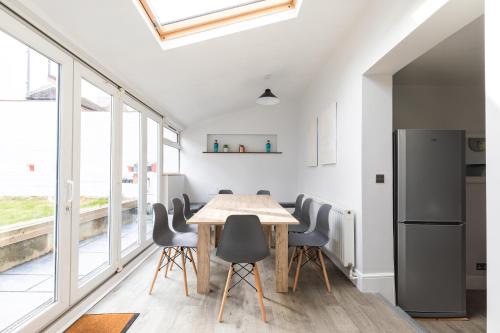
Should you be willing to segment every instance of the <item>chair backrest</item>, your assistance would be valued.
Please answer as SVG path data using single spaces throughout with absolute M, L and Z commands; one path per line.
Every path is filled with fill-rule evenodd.
M 169 226 L 168 219 L 168 214 L 166 209 L 164 205 L 160 203 L 156 203 L 153 205 L 154 219 L 153 236 L 153 240 L 156 244 L 164 246 L 168 244 L 162 244 L 159 239 L 165 239 L 165 235 L 173 234 L 173 233 Z
M 269 195 L 269 196 L 271 195 L 270 191 L 266 190 L 259 190 L 257 193 L 257 195 Z
M 190 216 L 191 214 L 190 201 L 189 196 L 185 193 L 183 193 L 184 205 L 184 215 L 186 216 Z
M 311 224 L 310 219 L 310 208 L 313 201 L 313 199 L 309 198 L 303 202 L 301 209 L 301 214 L 300 223 L 307 226 L 308 228 Z
M 223 189 L 219 190 L 218 194 L 233 194 L 233 191 L 228 189 Z
M 226 261 L 233 263 L 254 263 L 261 260 L 270 255 L 268 245 L 258 216 L 254 215 L 232 215 L 227 218 L 218 245 L 216 255 Z
M 295 208 L 293 213 L 292 214 L 292 215 L 297 217 L 301 217 L 302 206 L 302 202 L 304 197 L 304 194 L 299 194 L 296 199 Z
M 328 204 L 323 204 L 319 209 L 317 214 L 315 230 L 319 232 L 325 236 L 329 238 L 329 217 L 332 206 Z
M 184 214 L 184 207 L 182 201 L 178 198 L 173 198 L 172 201 L 174 213 L 173 214 L 172 227 L 174 231 L 179 231 L 181 227 L 185 225 L 186 224 L 186 220 Z

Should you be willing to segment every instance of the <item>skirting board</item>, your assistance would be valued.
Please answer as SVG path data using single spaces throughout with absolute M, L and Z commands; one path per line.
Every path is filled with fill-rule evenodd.
M 360 291 L 365 292 L 378 293 L 384 297 L 388 301 L 395 306 L 395 282 L 394 273 L 390 272 L 378 273 L 363 273 L 356 269 L 355 273 L 357 277 L 356 281 L 356 285 Z

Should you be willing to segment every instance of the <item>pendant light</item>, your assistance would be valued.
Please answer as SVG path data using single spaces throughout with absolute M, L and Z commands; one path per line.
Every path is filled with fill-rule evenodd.
M 267 88 L 261 96 L 257 98 L 256 103 L 260 105 L 268 106 L 275 105 L 280 103 L 280 99 L 275 95 L 272 93 L 271 89 Z M 265 79 L 268 80 L 272 77 L 269 73 L 268 75 L 266 75 Z
M 256 101 L 257 104 L 267 106 L 275 105 L 280 103 L 280 99 L 276 96 L 274 95 L 270 89 L 265 89 L 265 91 Z

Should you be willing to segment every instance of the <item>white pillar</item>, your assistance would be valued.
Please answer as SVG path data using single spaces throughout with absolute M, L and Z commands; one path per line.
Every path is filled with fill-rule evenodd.
M 487 259 L 488 263 L 487 278 L 488 310 L 487 323 L 489 332 L 500 332 L 500 204 L 500 85 L 500 0 L 486 0 L 485 7 L 485 44 L 486 102 L 486 131 L 487 153 Z

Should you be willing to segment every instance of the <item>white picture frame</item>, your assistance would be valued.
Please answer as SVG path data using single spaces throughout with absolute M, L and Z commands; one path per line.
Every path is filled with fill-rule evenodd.
M 318 118 L 318 162 L 320 165 L 337 164 L 337 102 L 331 108 L 321 113 Z

